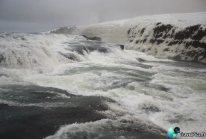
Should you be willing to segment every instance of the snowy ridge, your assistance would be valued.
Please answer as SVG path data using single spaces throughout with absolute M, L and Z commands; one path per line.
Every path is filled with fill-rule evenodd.
M 70 28 L 68 28 L 70 34 L 83 35 L 94 37 L 94 36 L 102 38 L 102 41 L 121 44 L 125 44 L 127 49 L 137 50 L 161 58 L 170 58 L 178 60 L 182 60 L 199 62 L 206 63 L 206 13 L 201 13 L 174 14 L 157 15 L 137 17 L 132 19 L 116 21 L 112 21 L 103 23 L 86 26 L 82 26 Z

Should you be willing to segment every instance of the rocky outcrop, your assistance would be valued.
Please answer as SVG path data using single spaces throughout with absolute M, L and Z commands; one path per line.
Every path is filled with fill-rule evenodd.
M 124 45 L 120 45 L 120 47 L 123 51 L 124 49 Z
M 61 28 L 51 31 L 50 32 L 50 33 L 61 34 L 70 34 L 77 28 L 75 27 L 61 27 Z
M 84 37 L 88 40 L 92 40 L 101 41 L 101 38 L 99 37 L 88 37 L 85 35 L 81 35 Z
M 205 63 L 206 61 L 206 29 L 204 25 L 198 24 L 190 26 L 183 28 L 170 24 L 165 24 L 161 22 L 156 22 L 158 23 L 154 23 L 154 27 L 149 29 L 145 28 L 141 28 L 138 26 L 128 29 L 128 40 L 131 47 L 131 45 L 135 45 L 137 49 L 138 50 L 150 54 L 161 57 L 161 56 L 165 55 L 165 57 L 177 60 L 184 60 L 188 61 L 201 62 Z

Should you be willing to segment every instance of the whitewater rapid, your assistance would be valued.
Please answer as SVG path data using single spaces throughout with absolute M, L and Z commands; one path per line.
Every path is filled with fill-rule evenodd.
M 89 97 L 94 96 L 102 97 L 110 99 L 116 102 L 106 101 L 103 103 L 109 108 L 104 111 L 96 111 L 106 117 L 96 121 L 77 123 L 62 125 L 55 134 L 47 137 L 47 139 L 86 138 L 135 138 L 139 136 L 137 130 L 143 130 L 165 136 L 166 130 L 172 126 L 176 126 L 180 127 L 182 131 L 188 132 L 192 131 L 201 132 L 206 131 L 206 72 L 206 66 L 201 64 L 184 62 L 178 62 L 166 59 L 158 59 L 143 53 L 131 50 L 122 50 L 118 45 L 94 41 L 91 41 L 79 36 L 46 34 L 3 34 L 0 38 L 0 103 L 20 107 L 33 106 L 46 108 L 59 107 L 64 107 L 65 103 L 57 102 L 48 103 L 40 102 L 18 101 L 12 95 L 5 97 L 6 92 L 13 89 L 8 86 L 16 85 L 27 86 L 31 85 L 56 88 L 66 91 L 73 95 Z M 70 99 L 70 96 L 58 93 L 58 98 Z

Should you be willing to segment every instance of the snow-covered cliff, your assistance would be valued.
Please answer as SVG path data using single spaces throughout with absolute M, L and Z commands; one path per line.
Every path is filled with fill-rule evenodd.
M 85 35 L 91 37 L 100 37 L 103 41 L 113 43 L 124 44 L 127 49 L 131 49 L 139 51 L 162 58 L 170 58 L 178 60 L 194 61 L 197 62 L 206 63 L 206 13 L 188 13 L 186 14 L 178 14 L 162 15 L 144 16 L 125 20 L 108 22 L 86 26 L 81 26 L 70 28 L 64 28 L 68 30 L 67 33 L 78 35 Z M 62 28 L 61 30 L 56 30 L 56 32 L 61 32 Z

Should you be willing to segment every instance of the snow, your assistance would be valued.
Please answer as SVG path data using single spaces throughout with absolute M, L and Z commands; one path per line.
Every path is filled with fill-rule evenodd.
M 113 21 L 96 24 L 85 26 L 78 26 L 70 33 L 77 35 L 85 35 L 91 37 L 95 37 L 93 36 L 99 37 L 105 42 L 115 43 L 120 44 L 124 44 L 126 48 L 139 51 L 144 52 L 150 55 L 153 55 L 160 58 L 178 58 L 178 60 L 198 61 L 206 64 L 206 57 L 204 56 L 206 52 L 204 45 L 206 45 L 206 11 L 201 13 L 195 13 L 175 14 L 153 15 L 143 16 L 125 20 Z M 167 31 L 163 31 L 160 38 L 155 38 L 154 29 L 159 26 L 172 26 Z M 190 31 L 190 37 L 188 38 L 181 38 L 177 40 L 173 36 L 182 34 L 180 33 L 185 31 Z M 194 39 L 194 36 L 199 34 L 203 36 L 200 40 Z M 189 29 L 194 26 L 197 26 L 198 29 L 193 32 L 191 32 L 194 29 Z M 169 35 L 173 37 L 169 37 L 163 38 L 164 35 Z M 141 35 L 140 33 L 142 29 L 145 29 Z M 163 51 L 170 47 L 169 51 Z M 185 45 L 190 42 L 189 47 Z M 157 44 L 157 40 L 162 42 Z M 171 48 L 169 43 L 173 43 Z M 151 43 L 154 39 L 156 42 Z M 175 41 L 178 41 L 178 43 L 174 44 Z M 181 52 L 186 49 L 185 53 Z M 140 43 L 136 43 L 136 42 L 140 40 Z M 192 54 L 191 56 L 191 52 L 197 55 Z

